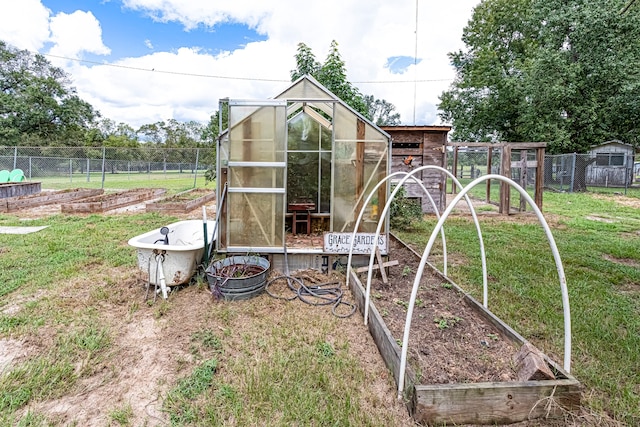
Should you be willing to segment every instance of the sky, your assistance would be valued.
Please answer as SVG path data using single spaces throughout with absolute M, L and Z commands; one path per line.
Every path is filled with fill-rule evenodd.
M 420 0 L 329 0 L 317 1 L 271 0 L 0 0 L 0 39 L 15 47 L 43 54 L 52 64 L 65 70 L 78 94 L 105 117 L 135 127 L 164 120 L 208 122 L 219 106 L 219 99 L 265 99 L 274 97 L 290 85 L 290 73 L 295 67 L 295 56 L 299 42 L 306 44 L 321 63 L 326 60 L 332 40 L 336 41 L 347 71 L 347 79 L 363 93 L 392 103 L 406 125 L 443 125 L 437 115 L 438 96 L 449 87 L 455 75 L 447 54 L 464 48 L 462 32 L 479 0 L 450 0 L 443 2 Z

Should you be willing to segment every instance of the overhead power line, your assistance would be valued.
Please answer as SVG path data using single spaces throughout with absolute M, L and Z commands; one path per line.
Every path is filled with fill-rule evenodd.
M 231 80 L 252 81 L 286 83 L 290 83 L 290 80 L 282 79 L 274 79 L 251 77 L 225 76 L 218 75 L 194 73 L 163 70 L 152 68 L 147 68 L 100 62 L 76 58 L 73 58 L 50 54 L 42 54 L 43 56 L 90 64 L 130 70 L 150 72 L 164 74 L 206 78 Z M 352 81 L 353 84 L 384 84 L 426 82 L 432 82 L 451 81 L 454 79 L 423 79 L 419 80 L 380 80 L 358 81 Z

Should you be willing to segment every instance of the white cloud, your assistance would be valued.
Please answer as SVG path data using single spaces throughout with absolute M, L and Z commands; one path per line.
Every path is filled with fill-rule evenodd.
M 311 48 L 319 61 L 325 61 L 332 40 L 336 40 L 350 80 L 364 93 L 389 101 L 395 105 L 404 123 L 412 124 L 415 110 L 416 124 L 437 124 L 436 107 L 438 95 L 447 88 L 454 76 L 446 54 L 462 47 L 462 30 L 479 0 L 450 0 L 445 3 L 419 2 L 417 32 L 416 36 L 416 1 L 391 2 L 384 0 L 327 0 L 320 2 L 241 0 L 226 2 L 171 0 L 123 0 L 124 7 L 146 14 L 161 22 L 178 22 L 188 31 L 200 26 L 212 27 L 225 22 L 243 23 L 267 37 L 265 41 L 251 42 L 232 51 L 213 55 L 188 45 L 173 52 L 154 52 L 144 56 L 118 60 L 114 65 L 157 71 L 137 71 L 131 69 L 97 65 L 90 67 L 82 63 L 66 64 L 80 95 L 102 112 L 104 116 L 136 126 L 170 118 L 206 121 L 218 107 L 218 100 L 223 97 L 244 98 L 265 98 L 274 96 L 287 87 L 289 83 L 235 79 L 221 79 L 180 75 L 184 73 L 242 78 L 288 80 L 295 63 L 294 58 L 298 42 L 303 42 Z M 70 15 L 60 14 L 50 20 L 56 52 L 67 52 L 63 56 L 74 56 L 84 51 L 100 54 L 109 52 L 101 40 L 100 24 L 91 13 L 78 11 Z M 386 65 L 390 57 L 405 56 L 414 58 L 417 40 L 417 55 L 421 60 L 417 66 L 411 64 L 401 73 L 393 73 Z M 154 48 L 150 38 L 144 42 L 150 50 Z M 75 31 L 81 24 L 83 30 Z
M 29 0 L 13 1 L 9 0 L 2 2 L 0 17 L 0 39 L 20 49 L 25 49 L 36 51 L 42 48 L 49 37 L 49 10 L 41 4 L 40 0 Z
M 76 57 L 81 56 L 82 52 L 88 52 L 101 55 L 108 55 L 111 51 L 102 43 L 102 31 L 99 22 L 91 12 L 77 10 L 71 14 L 59 13 L 50 19 L 51 39 L 49 40 L 55 44 L 50 50 L 51 54 L 67 57 Z

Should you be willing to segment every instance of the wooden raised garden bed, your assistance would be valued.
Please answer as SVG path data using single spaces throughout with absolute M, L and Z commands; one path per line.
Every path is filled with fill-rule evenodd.
M 417 423 L 428 425 L 495 424 L 509 424 L 544 417 L 560 417 L 580 407 L 581 387 L 579 382 L 455 284 L 428 263 L 421 281 L 412 320 L 403 396 L 410 412 Z M 387 366 L 393 372 L 397 385 L 400 371 L 401 348 L 407 305 L 420 256 L 394 237 L 390 243 L 389 259 L 400 260 L 400 265 L 390 268 L 388 281 L 378 280 L 372 281 L 368 328 Z M 353 270 L 350 279 L 350 289 L 361 311 L 364 312 L 366 275 L 359 277 Z
M 192 189 L 146 204 L 146 212 L 153 212 L 180 213 L 186 213 L 203 205 L 214 199 L 215 199 L 215 192 L 205 189 Z
M 0 212 L 10 212 L 22 209 L 27 209 L 41 206 L 68 202 L 98 195 L 103 193 L 103 189 L 71 189 L 64 190 L 28 195 L 17 197 L 13 197 L 5 199 L 0 199 Z
M 165 193 L 166 189 L 147 189 L 143 188 L 107 194 L 86 198 L 76 202 L 61 204 L 61 211 L 64 213 L 91 213 L 102 212 L 142 202 L 159 196 Z
M 16 197 L 29 195 L 36 194 L 41 192 L 41 182 L 9 182 L 7 183 L 0 183 L 0 199 Z

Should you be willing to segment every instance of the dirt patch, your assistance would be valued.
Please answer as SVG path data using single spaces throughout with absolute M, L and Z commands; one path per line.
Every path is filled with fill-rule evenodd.
M 412 321 L 408 355 L 409 363 L 420 377 L 420 384 L 437 384 L 502 381 L 516 381 L 512 359 L 518 348 L 463 301 L 463 297 L 452 285 L 425 269 L 416 300 Z M 379 276 L 372 280 L 371 294 L 373 303 L 382 316 L 393 337 L 401 343 L 411 291 L 420 260 L 412 251 L 391 238 L 389 256 L 390 260 L 400 260 L 400 265 L 389 268 L 391 277 L 386 285 Z M 366 284 L 366 274 L 362 280 Z
M 593 194 L 593 197 L 599 199 L 603 200 L 612 201 L 620 205 L 628 207 L 636 208 L 640 209 L 640 199 L 626 196 L 619 194 L 613 196 L 609 195 L 597 194 Z
M 639 268 L 640 268 L 640 262 L 637 261 L 633 259 L 619 258 L 614 257 L 609 255 L 604 255 L 603 258 L 608 261 L 618 264 L 630 267 Z

